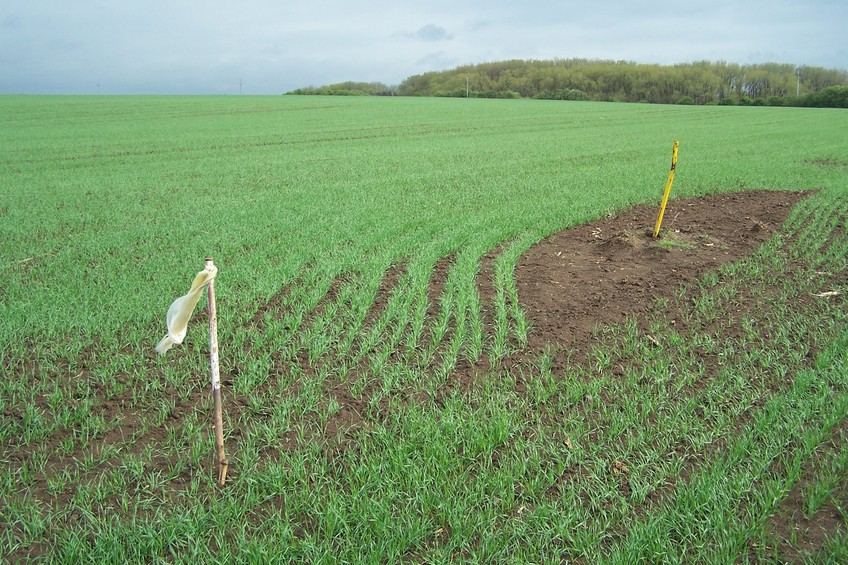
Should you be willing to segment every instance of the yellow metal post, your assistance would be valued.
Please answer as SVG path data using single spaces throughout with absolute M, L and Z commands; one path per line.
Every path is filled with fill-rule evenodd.
M 679 144 L 678 141 L 674 141 L 673 148 L 673 152 L 671 166 L 661 205 L 659 213 L 653 233 L 653 237 L 657 238 L 659 234 L 665 210 L 674 178 L 678 154 L 678 148 Z

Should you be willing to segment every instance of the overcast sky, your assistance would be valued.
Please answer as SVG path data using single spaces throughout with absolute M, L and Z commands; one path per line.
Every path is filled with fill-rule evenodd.
M 848 69 L 848 0 L 706 0 L 692 1 L 600 0 L 581 2 L 545 0 L 295 0 L 5 0 L 0 7 L 0 93 L 132 94 L 279 94 L 299 87 L 351 80 L 395 84 L 412 75 L 468 64 L 513 59 L 591 58 L 669 64 L 705 60 L 741 63 L 774 62 Z

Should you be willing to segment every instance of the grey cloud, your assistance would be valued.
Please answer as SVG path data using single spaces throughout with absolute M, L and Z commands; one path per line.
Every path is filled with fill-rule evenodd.
M 432 42 L 448 40 L 452 39 L 453 37 L 445 28 L 432 24 L 428 24 L 419 29 L 414 35 L 418 39 L 424 41 Z

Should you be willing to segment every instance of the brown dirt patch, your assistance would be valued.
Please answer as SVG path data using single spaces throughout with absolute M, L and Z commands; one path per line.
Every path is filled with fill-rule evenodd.
M 530 351 L 540 351 L 548 344 L 559 350 L 570 350 L 576 359 L 583 359 L 591 350 L 593 329 L 601 325 L 619 324 L 634 316 L 644 331 L 647 317 L 642 315 L 653 310 L 659 298 L 673 298 L 681 285 L 690 285 L 709 271 L 748 256 L 780 227 L 796 203 L 809 193 L 778 191 L 748 191 L 744 192 L 672 201 L 668 204 L 659 239 L 651 238 L 658 206 L 637 206 L 615 216 L 566 230 L 550 236 L 528 250 L 519 261 L 515 274 L 520 302 L 532 326 L 529 338 Z M 671 323 L 677 312 L 664 312 Z

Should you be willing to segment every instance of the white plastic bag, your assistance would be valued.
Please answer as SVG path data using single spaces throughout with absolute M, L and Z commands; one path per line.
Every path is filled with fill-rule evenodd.
M 217 268 L 213 265 L 197 273 L 188 293 L 178 298 L 172 303 L 167 312 L 166 321 L 168 333 L 158 344 L 155 349 L 158 354 L 163 355 L 174 345 L 182 343 L 187 333 L 187 325 L 200 298 L 202 292 L 217 274 Z

